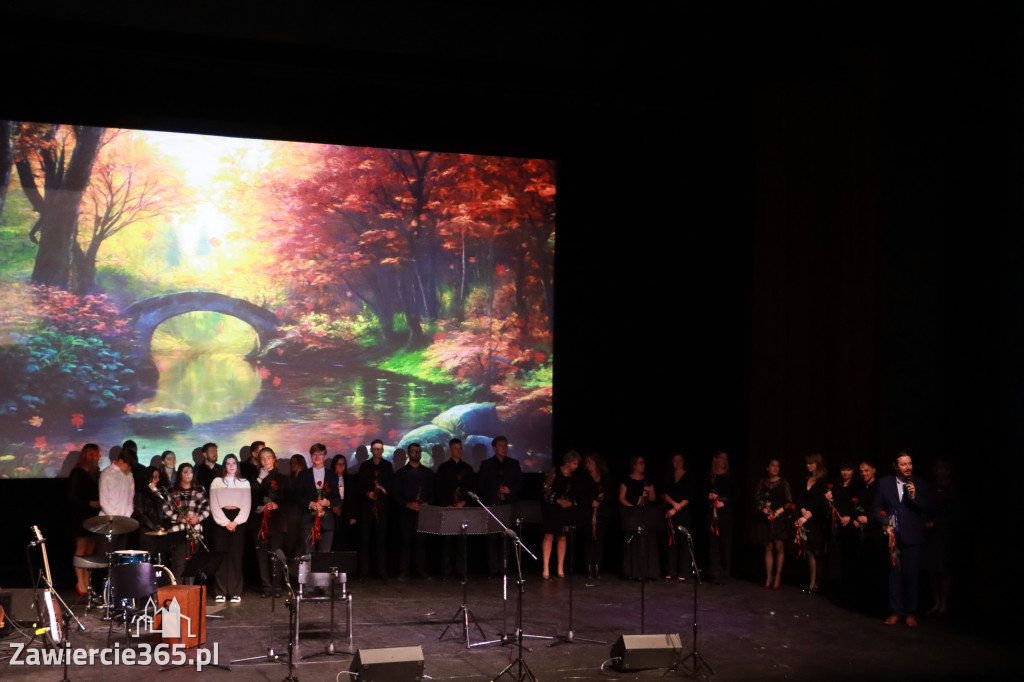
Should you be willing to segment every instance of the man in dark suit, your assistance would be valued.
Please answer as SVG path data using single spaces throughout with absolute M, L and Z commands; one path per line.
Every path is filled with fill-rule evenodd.
M 480 500 L 484 504 L 488 506 L 511 504 L 516 501 L 523 488 L 523 477 L 519 461 L 508 456 L 509 445 L 506 436 L 498 436 L 492 440 L 493 456 L 481 462 L 477 478 Z M 489 534 L 487 537 L 489 570 L 493 575 L 501 574 L 504 569 L 504 559 L 507 555 L 505 548 L 507 539 L 505 535 Z
M 341 504 L 338 478 L 333 469 L 328 469 L 325 465 L 327 453 L 326 447 L 319 442 L 310 447 L 312 467 L 299 472 L 295 482 L 294 497 L 302 514 L 301 528 L 305 543 L 305 553 L 320 552 L 330 552 L 335 526 L 335 515 L 330 512 L 332 507 Z M 320 520 L 318 539 L 313 538 L 318 516 Z
M 371 442 L 370 452 L 371 458 L 360 465 L 357 475 L 358 489 L 360 496 L 360 551 L 359 555 L 360 577 L 364 579 L 368 577 L 371 549 L 374 554 L 378 578 L 386 578 L 386 562 L 388 519 L 393 479 L 393 467 L 390 461 L 383 459 L 384 445 L 381 440 L 376 439 Z
M 878 490 L 874 508 L 874 515 L 886 531 L 893 557 L 889 571 L 889 598 L 891 615 L 884 622 L 889 625 L 898 624 L 903 617 L 908 627 L 915 627 L 919 624 L 916 618 L 921 549 L 925 541 L 924 518 L 929 502 L 928 491 L 923 481 L 912 476 L 913 466 L 911 456 L 902 450 L 894 462 L 894 475 L 882 478 L 878 483 Z

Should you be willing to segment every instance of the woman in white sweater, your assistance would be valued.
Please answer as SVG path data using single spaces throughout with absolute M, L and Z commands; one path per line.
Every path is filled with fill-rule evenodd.
M 244 525 L 249 518 L 251 506 L 251 491 L 249 482 L 238 475 L 239 464 L 236 455 L 230 454 L 224 458 L 222 475 L 213 479 L 210 490 L 210 510 L 215 523 L 214 550 L 227 553 L 216 574 L 216 603 L 223 603 L 229 599 L 231 603 L 240 603 L 243 588 L 242 561 L 245 539 Z

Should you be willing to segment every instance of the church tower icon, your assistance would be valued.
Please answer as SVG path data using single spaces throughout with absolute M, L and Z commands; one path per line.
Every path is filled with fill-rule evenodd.
M 151 633 L 160 635 L 163 639 L 181 639 L 185 637 L 195 637 L 192 628 L 191 618 L 181 615 L 181 607 L 176 597 L 165 607 L 158 608 L 152 597 L 150 597 L 144 610 L 144 615 L 137 619 L 135 636 L 139 635 L 144 625 Z M 186 621 L 185 635 L 182 634 L 182 621 Z M 159 615 L 159 625 L 155 622 Z M 152 614 L 149 610 L 152 606 Z

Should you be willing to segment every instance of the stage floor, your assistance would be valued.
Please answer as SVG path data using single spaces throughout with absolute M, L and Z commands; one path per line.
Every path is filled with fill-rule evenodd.
M 885 626 L 880 619 L 849 611 L 820 596 L 807 595 L 792 587 L 770 592 L 748 582 L 732 581 L 724 585 L 700 586 L 698 651 L 714 671 L 713 680 L 958 680 L 1019 675 L 1024 671 L 1011 641 L 997 641 L 975 626 L 948 618 L 923 618 L 921 627 Z M 354 611 L 353 644 L 355 650 L 422 645 L 425 675 L 436 680 L 491 680 L 519 653 L 514 645 L 491 645 L 466 649 L 460 621 L 440 642 L 438 638 L 462 603 L 462 588 L 457 581 L 368 581 L 350 583 Z M 641 584 L 612 577 L 590 582 L 578 577 L 574 582 L 573 629 L 575 642 L 552 647 L 548 640 L 526 639 L 523 658 L 538 680 L 660 679 L 665 669 L 623 673 L 601 668 L 618 636 L 641 633 Z M 272 614 L 270 601 L 250 591 L 238 605 L 216 605 L 208 600 L 209 613 L 225 617 L 207 620 L 207 648 L 216 644 L 221 665 L 243 657 L 266 656 L 269 645 L 286 660 L 288 611 L 280 600 Z M 352 658 L 344 631 L 345 604 L 337 604 L 336 655 L 302 659 L 324 650 L 328 642 L 329 604 L 307 602 L 301 606 L 300 641 L 295 657 L 295 676 L 304 682 L 346 679 Z M 645 588 L 644 633 L 679 633 L 685 654 L 692 648 L 694 582 L 679 584 L 653 580 Z M 531 635 L 565 635 L 569 624 L 569 582 L 528 576 L 524 601 L 524 631 Z M 468 606 L 490 640 L 515 627 L 516 595 L 512 589 L 504 628 L 501 578 L 478 578 L 468 585 Z M 288 666 L 265 660 L 231 666 L 230 672 L 208 667 L 201 673 L 209 679 L 284 680 Z M 70 666 L 69 680 L 134 680 L 157 673 L 159 666 L 102 666 L 98 662 L 91 666 Z M 91 612 L 82 619 L 87 631 L 73 633 L 74 648 L 106 646 L 107 624 Z M 10 665 L 0 661 L 0 679 L 61 679 L 62 669 Z M 195 668 L 168 671 L 153 680 L 194 680 Z M 0 641 L 6 656 L 12 642 L 28 642 L 28 637 L 17 633 Z M 482 640 L 475 626 L 470 633 L 472 644 Z M 581 638 L 603 640 L 602 644 L 583 642 Z

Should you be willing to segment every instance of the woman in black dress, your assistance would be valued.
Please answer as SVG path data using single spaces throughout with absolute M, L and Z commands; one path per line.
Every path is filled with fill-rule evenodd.
M 589 524 L 584 535 L 584 552 L 589 578 L 596 579 L 600 578 L 600 571 L 604 550 L 604 541 L 612 512 L 614 496 L 614 488 L 610 479 L 604 457 L 597 453 L 590 453 L 584 459 L 584 467 L 585 471 L 581 477 L 581 503 L 589 512 Z
M 693 496 L 692 476 L 687 475 L 684 455 L 677 453 L 671 458 L 671 466 L 661 499 L 666 503 L 667 536 L 668 540 L 667 553 L 666 580 L 686 581 L 689 571 L 690 558 L 687 537 L 691 527 L 691 516 L 690 503 Z M 680 530 L 680 526 L 686 531 Z
M 707 481 L 709 547 L 708 578 L 720 583 L 726 581 L 731 575 L 731 563 L 733 543 L 735 488 L 733 479 L 730 472 L 728 454 L 721 450 L 713 455 L 710 472 Z
M 644 580 L 654 579 L 659 569 L 658 549 L 656 535 L 657 529 L 642 523 L 634 526 L 634 519 L 628 519 L 628 509 L 632 507 L 647 507 L 655 503 L 656 497 L 653 483 L 646 477 L 646 462 L 644 456 L 634 455 L 629 460 L 632 473 L 620 484 L 619 497 L 626 535 L 623 556 L 623 575 L 625 579 Z
M 757 542 L 764 547 L 764 559 L 766 574 L 764 589 L 780 589 L 782 572 L 785 555 L 785 541 L 791 537 L 792 524 L 789 513 L 793 505 L 793 498 L 789 483 L 780 477 L 781 466 L 779 459 L 770 459 L 765 468 L 766 476 L 757 483 L 755 504 L 757 519 Z
M 98 481 L 100 453 L 99 446 L 91 443 L 83 446 L 80 452 L 76 466 L 69 474 L 69 496 L 73 534 L 75 538 L 75 556 L 87 556 L 95 553 L 97 536 L 84 528 L 84 522 L 98 513 L 100 507 Z M 79 595 L 84 595 L 88 589 L 90 573 L 88 569 L 75 567 L 76 579 L 76 589 Z
M 858 532 L 853 522 L 854 466 L 851 461 L 842 461 L 839 468 L 840 476 L 834 483 L 828 483 L 825 495 L 830 520 L 828 524 L 829 549 L 828 562 L 828 582 L 830 591 L 837 591 L 841 602 L 849 606 L 855 606 L 856 578 L 856 557 L 858 549 Z
M 827 489 L 825 479 L 827 472 L 820 453 L 814 453 L 805 457 L 808 474 L 803 486 L 798 489 L 796 504 L 799 515 L 795 524 L 800 551 L 807 561 L 809 576 L 809 581 L 804 591 L 814 595 L 819 592 L 818 580 L 830 509 L 825 496 Z
M 161 564 L 165 561 L 169 561 L 168 545 L 166 541 L 166 530 L 167 524 L 164 514 L 164 506 L 167 500 L 168 482 L 162 466 L 151 466 L 147 468 L 148 486 L 136 491 L 133 498 L 134 508 L 133 516 L 139 523 L 139 549 L 150 553 L 152 564 Z
M 564 577 L 564 562 L 566 550 L 566 526 L 573 525 L 572 510 L 576 508 L 579 491 L 575 483 L 578 477 L 574 476 L 580 461 L 580 455 L 573 450 L 564 455 L 562 466 L 551 470 L 545 479 L 543 490 L 544 494 L 543 514 L 544 518 L 544 532 L 542 547 L 542 577 L 546 580 L 550 579 L 549 569 L 551 552 L 554 538 L 558 536 L 557 553 L 557 574 L 560 578 Z
M 259 452 L 260 467 L 251 483 L 253 519 L 254 525 L 258 527 L 255 533 L 257 545 L 257 562 L 261 584 L 261 597 L 265 598 L 272 595 L 279 596 L 284 583 L 284 568 L 271 556 L 285 548 L 285 541 L 288 528 L 286 515 L 291 493 L 291 488 L 288 477 L 278 471 L 276 454 L 271 447 L 263 447 Z
M 332 512 L 336 515 L 335 531 L 332 542 L 332 551 L 347 551 L 349 547 L 349 529 L 356 521 L 358 495 L 352 493 L 356 488 L 348 475 L 346 455 L 338 454 L 333 457 L 331 465 L 338 477 L 341 503 L 332 508 Z

